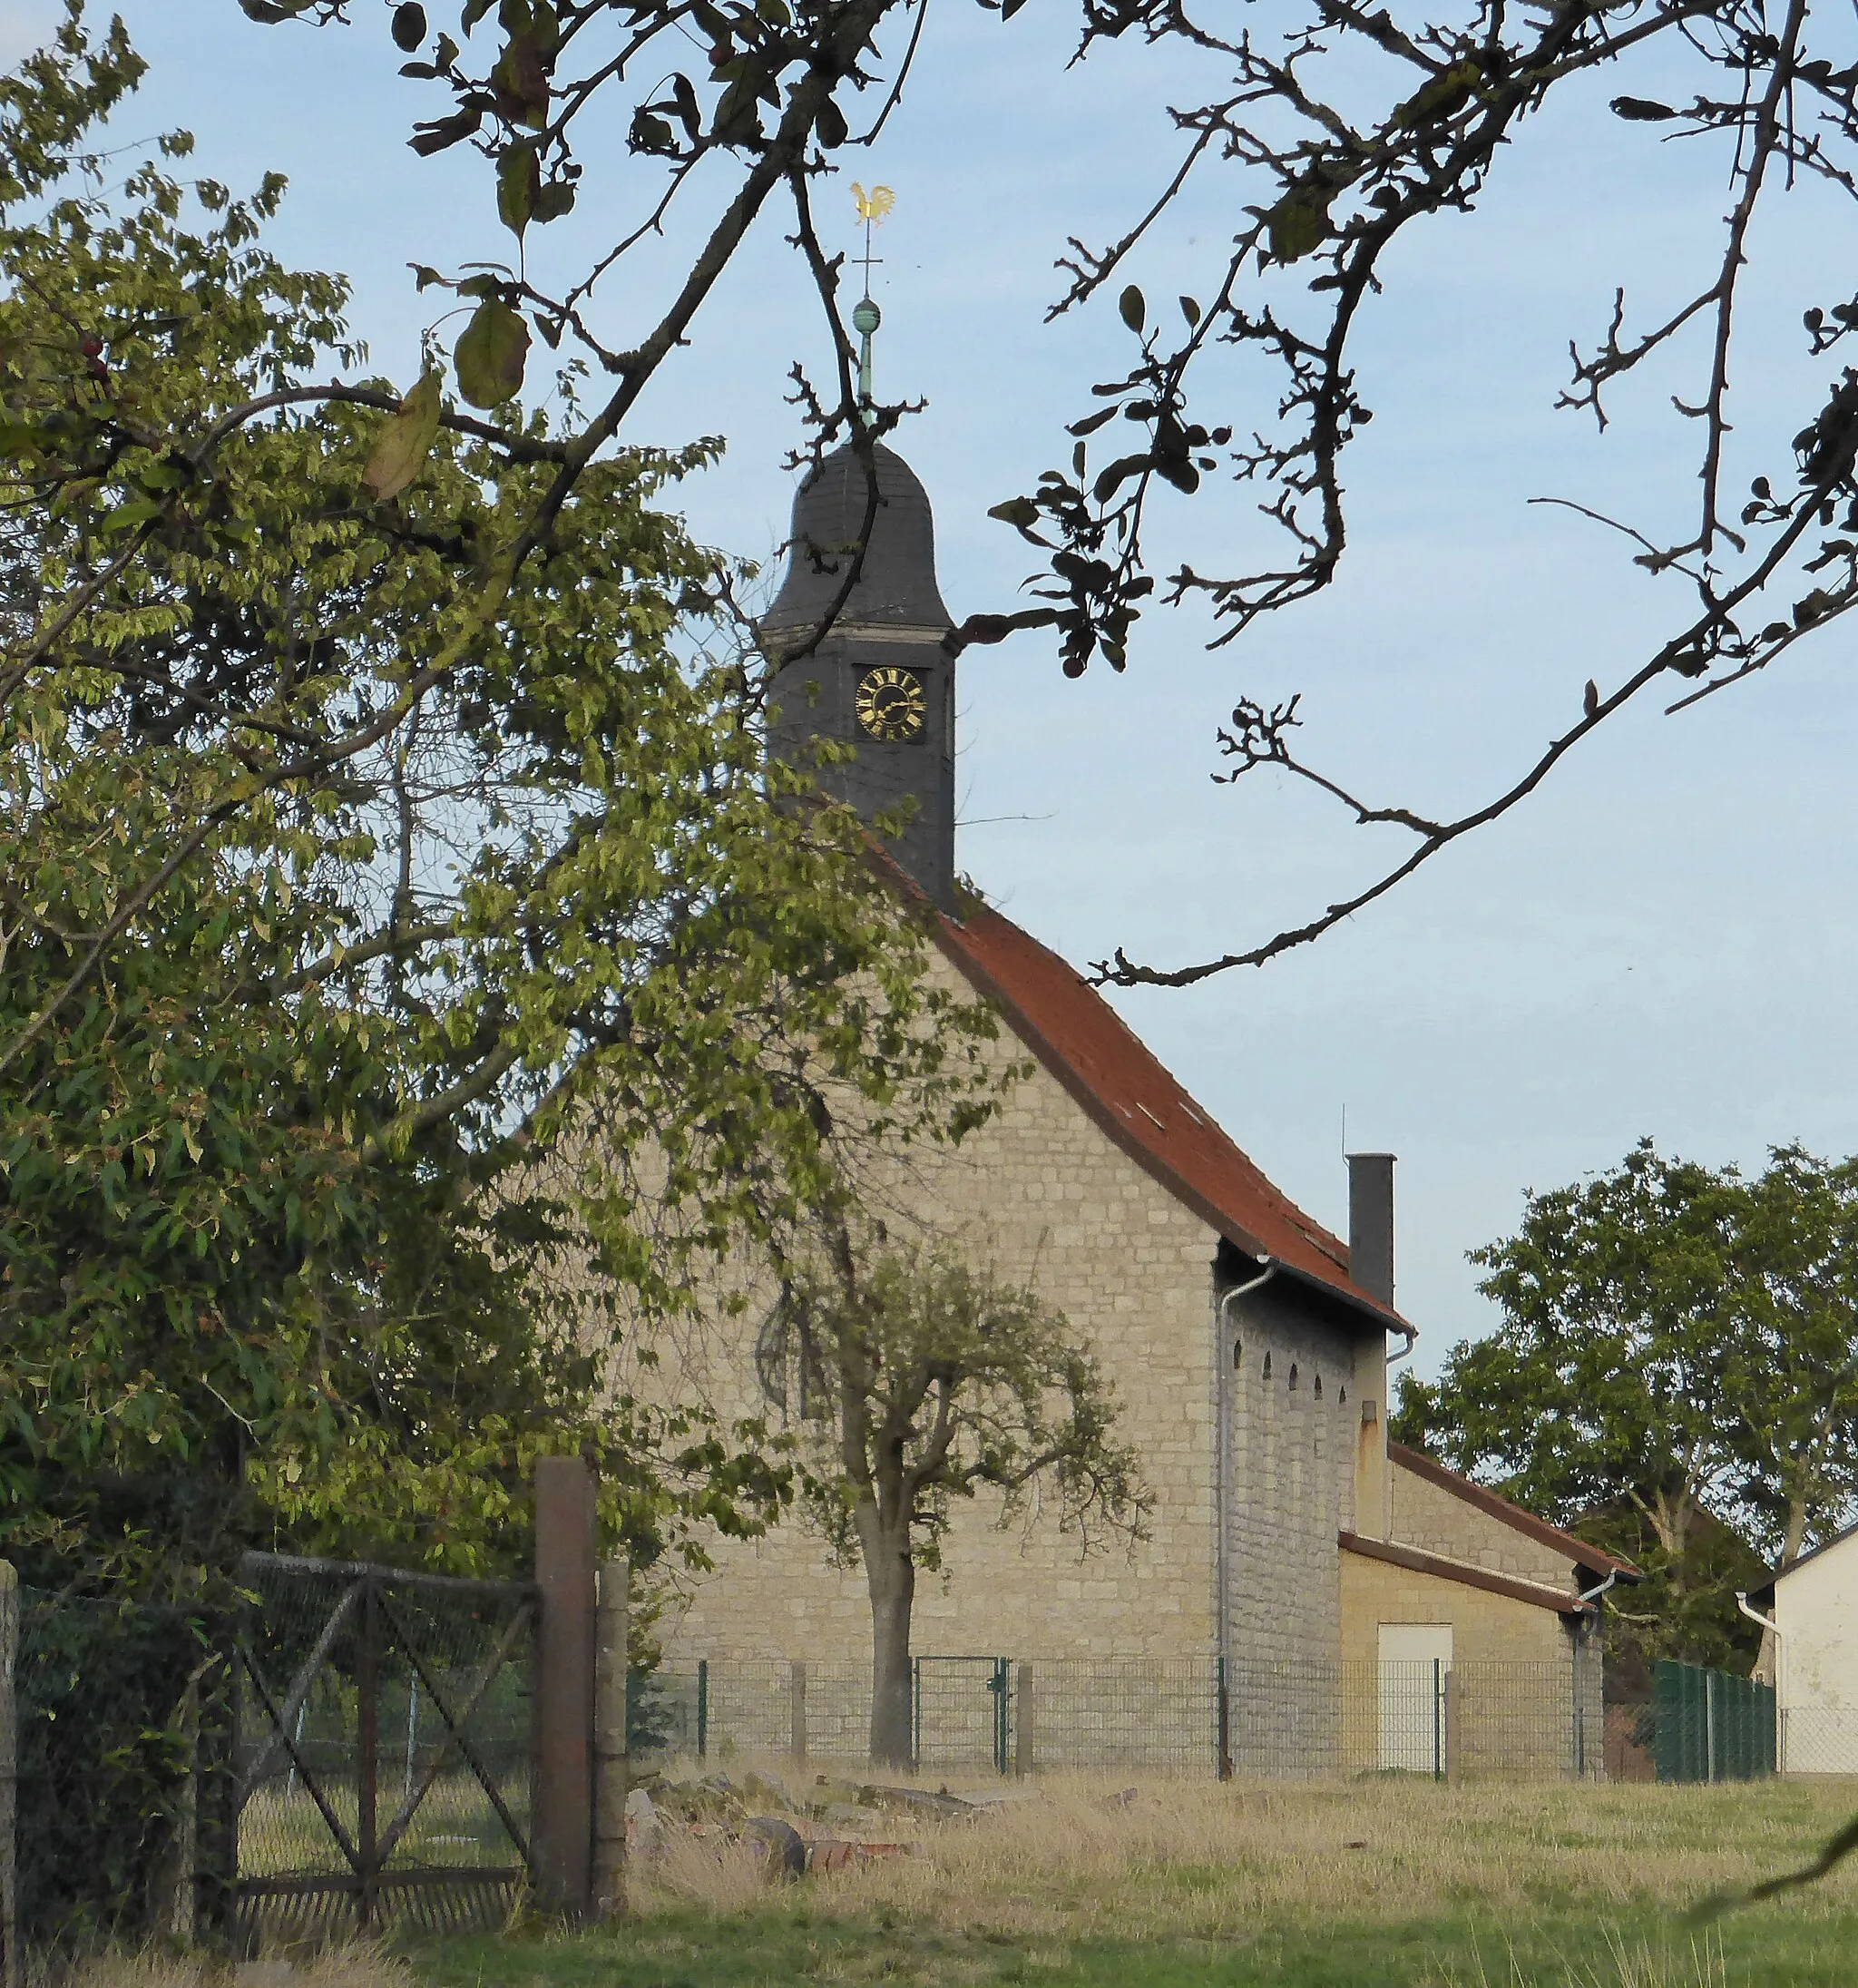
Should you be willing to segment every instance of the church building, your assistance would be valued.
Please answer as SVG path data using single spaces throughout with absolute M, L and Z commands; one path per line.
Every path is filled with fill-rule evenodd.
M 1130 1690 L 1193 1680 L 1209 1759 L 1238 1773 L 1444 1768 L 1527 1764 L 1546 1773 L 1599 1771 L 1598 1615 L 1605 1590 L 1635 1570 L 1386 1437 L 1390 1366 L 1411 1353 L 1417 1329 L 1395 1308 L 1394 1157 L 1364 1152 L 1348 1160 L 1349 1236 L 1333 1235 L 1282 1193 L 1071 965 L 955 882 L 955 643 L 937 579 L 930 501 L 903 459 L 876 446 L 876 506 L 862 566 L 824 639 L 784 671 L 773 688 L 773 750 L 794 755 L 820 736 L 856 749 L 819 780 L 869 818 L 910 801 L 914 812 L 889 852 L 934 907 L 935 971 L 998 1011 L 1001 1056 L 1032 1063 L 995 1117 L 955 1148 L 912 1157 L 911 1200 L 934 1231 L 960 1239 L 1062 1311 L 1104 1367 L 1155 1501 L 1148 1542 L 1081 1556 L 1077 1539 L 1039 1515 L 1002 1531 L 983 1499 L 960 1508 L 944 1552 L 946 1574 L 918 1581 L 913 1642 L 924 1660 L 992 1657 L 997 1678 L 1079 1681 L 1121 1666 Z M 863 1572 L 832 1565 L 823 1542 L 796 1520 L 756 1542 L 714 1542 L 715 1566 L 662 1629 L 668 1674 L 705 1668 L 713 1738 L 731 1673 L 800 1665 L 836 1680 L 830 1709 L 817 1680 L 808 1701 L 813 1749 L 870 1659 L 870 1618 Z M 771 651 L 817 626 L 840 599 L 870 504 L 865 459 L 848 446 L 829 456 L 798 493 L 785 582 L 762 626 Z M 757 1359 L 753 1310 L 703 1376 L 719 1408 L 779 1416 L 799 1413 L 780 1370 Z M 1040 1700 L 1041 1758 L 1090 1760 L 1082 1710 L 1067 1720 L 1050 1694 Z

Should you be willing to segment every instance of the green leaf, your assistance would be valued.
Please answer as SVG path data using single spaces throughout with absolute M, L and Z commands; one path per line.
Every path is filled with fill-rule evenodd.
M 1123 321 L 1130 331 L 1140 335 L 1146 319 L 1146 306 L 1143 295 L 1138 287 L 1132 284 L 1123 289 L 1119 299 L 1119 311 Z
M 1179 308 L 1186 321 L 1190 328 L 1197 326 L 1201 316 L 1201 308 L 1196 299 L 1183 294 L 1178 299 Z
M 1023 530 L 1036 523 L 1039 516 L 1038 507 L 1031 499 L 1024 496 L 1017 496 L 990 507 L 986 514 Z
M 466 0 L 461 14 L 462 32 L 468 36 L 476 24 L 488 13 L 494 0 Z
M 547 122 L 550 86 L 534 34 L 527 33 L 513 34 L 489 77 L 496 96 L 496 109 L 508 119 L 539 130 Z
M 1468 101 L 1473 90 L 1482 83 L 1483 72 L 1476 59 L 1468 57 L 1438 74 L 1410 99 L 1396 108 L 1393 122 L 1397 128 L 1407 129 L 1454 115 Z
M 115 534 L 134 529 L 159 516 L 163 507 L 161 502 L 152 498 L 138 498 L 122 504 L 111 511 L 101 522 L 99 529 L 107 534 Z
M 440 428 L 442 375 L 436 368 L 427 372 L 404 397 L 398 412 L 389 419 L 377 438 L 363 475 L 363 482 L 376 501 L 389 501 L 413 483 L 426 462 Z
M 417 0 L 403 0 L 393 14 L 390 31 L 396 45 L 404 52 L 412 53 L 422 47 L 427 30 L 427 21 L 424 8 Z
M 1285 196 L 1266 216 L 1269 253 L 1279 263 L 1290 264 L 1315 249 L 1328 233 L 1328 211 L 1326 202 L 1318 203 L 1312 193 L 1300 190 Z
M 533 203 L 532 220 L 538 224 L 545 224 L 569 212 L 573 206 L 577 191 L 572 181 L 559 181 L 539 188 Z
M 499 299 L 486 298 L 479 306 L 455 348 L 455 358 L 461 391 L 471 405 L 486 409 L 497 407 L 522 390 L 530 330 L 523 316 Z
M 848 126 L 843 112 L 829 99 L 821 106 L 816 121 L 816 132 L 822 145 L 827 149 L 835 149 L 846 142 L 848 135 Z
M 535 145 L 525 141 L 515 141 L 506 148 L 499 162 L 497 177 L 497 202 L 500 220 L 520 239 L 533 213 L 541 180 L 540 160 Z
M 1100 474 L 1093 486 L 1093 496 L 1098 503 L 1105 502 L 1123 482 L 1149 468 L 1154 459 L 1149 454 L 1143 453 L 1127 455 L 1106 466 Z

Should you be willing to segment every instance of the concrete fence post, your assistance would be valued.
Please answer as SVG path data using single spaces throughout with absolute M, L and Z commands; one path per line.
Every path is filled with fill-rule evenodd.
M 1461 1754 L 1460 1742 L 1462 1688 L 1455 1671 L 1448 1668 L 1443 1672 L 1442 1682 L 1443 1713 L 1444 1780 L 1451 1785 L 1457 1785 L 1461 1776 Z
M 1016 1777 L 1024 1778 L 1033 1772 L 1035 1722 L 1032 1665 L 1023 1660 L 1017 1664 L 1015 1679 L 1013 1771 Z
M 16 1875 L 16 1843 L 17 1716 L 15 1679 L 19 1629 L 19 1590 L 16 1572 L 10 1563 L 0 1560 L 0 1988 L 20 1988 L 23 1973 Z
M 593 1827 L 594 1651 L 597 1608 L 594 1476 L 582 1458 L 568 1456 L 538 1459 L 535 1478 L 535 1580 L 540 1598 L 534 1667 L 535 1741 L 532 1835 L 534 1887 L 543 1909 L 573 1922 L 587 1916 L 591 1899 Z
M 804 1660 L 796 1660 L 791 1662 L 789 1691 L 790 1706 L 790 1756 L 796 1767 L 805 1767 L 808 1747 L 807 1719 L 807 1667 Z
M 626 1913 L 626 1820 L 630 1782 L 628 1714 L 630 1562 L 621 1557 L 604 1562 L 599 1570 L 594 1728 L 593 1837 L 592 1890 L 593 1916 L 604 1922 L 622 1918 Z

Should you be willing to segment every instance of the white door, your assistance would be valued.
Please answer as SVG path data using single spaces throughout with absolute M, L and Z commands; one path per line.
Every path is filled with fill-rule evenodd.
M 1437 1775 L 1444 1772 L 1446 1738 L 1443 1681 L 1452 1661 L 1452 1629 L 1451 1624 L 1381 1624 L 1379 1630 L 1379 1709 L 1380 1768 Z

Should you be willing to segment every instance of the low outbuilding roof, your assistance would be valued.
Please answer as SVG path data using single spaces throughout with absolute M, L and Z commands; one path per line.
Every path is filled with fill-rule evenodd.
M 1543 1545 L 1566 1554 L 1571 1563 L 1618 1574 L 1620 1578 L 1635 1583 L 1644 1577 L 1636 1565 L 1553 1525 L 1462 1474 L 1452 1470 L 1421 1451 L 1390 1440 L 1386 1447 L 1390 1461 Z

